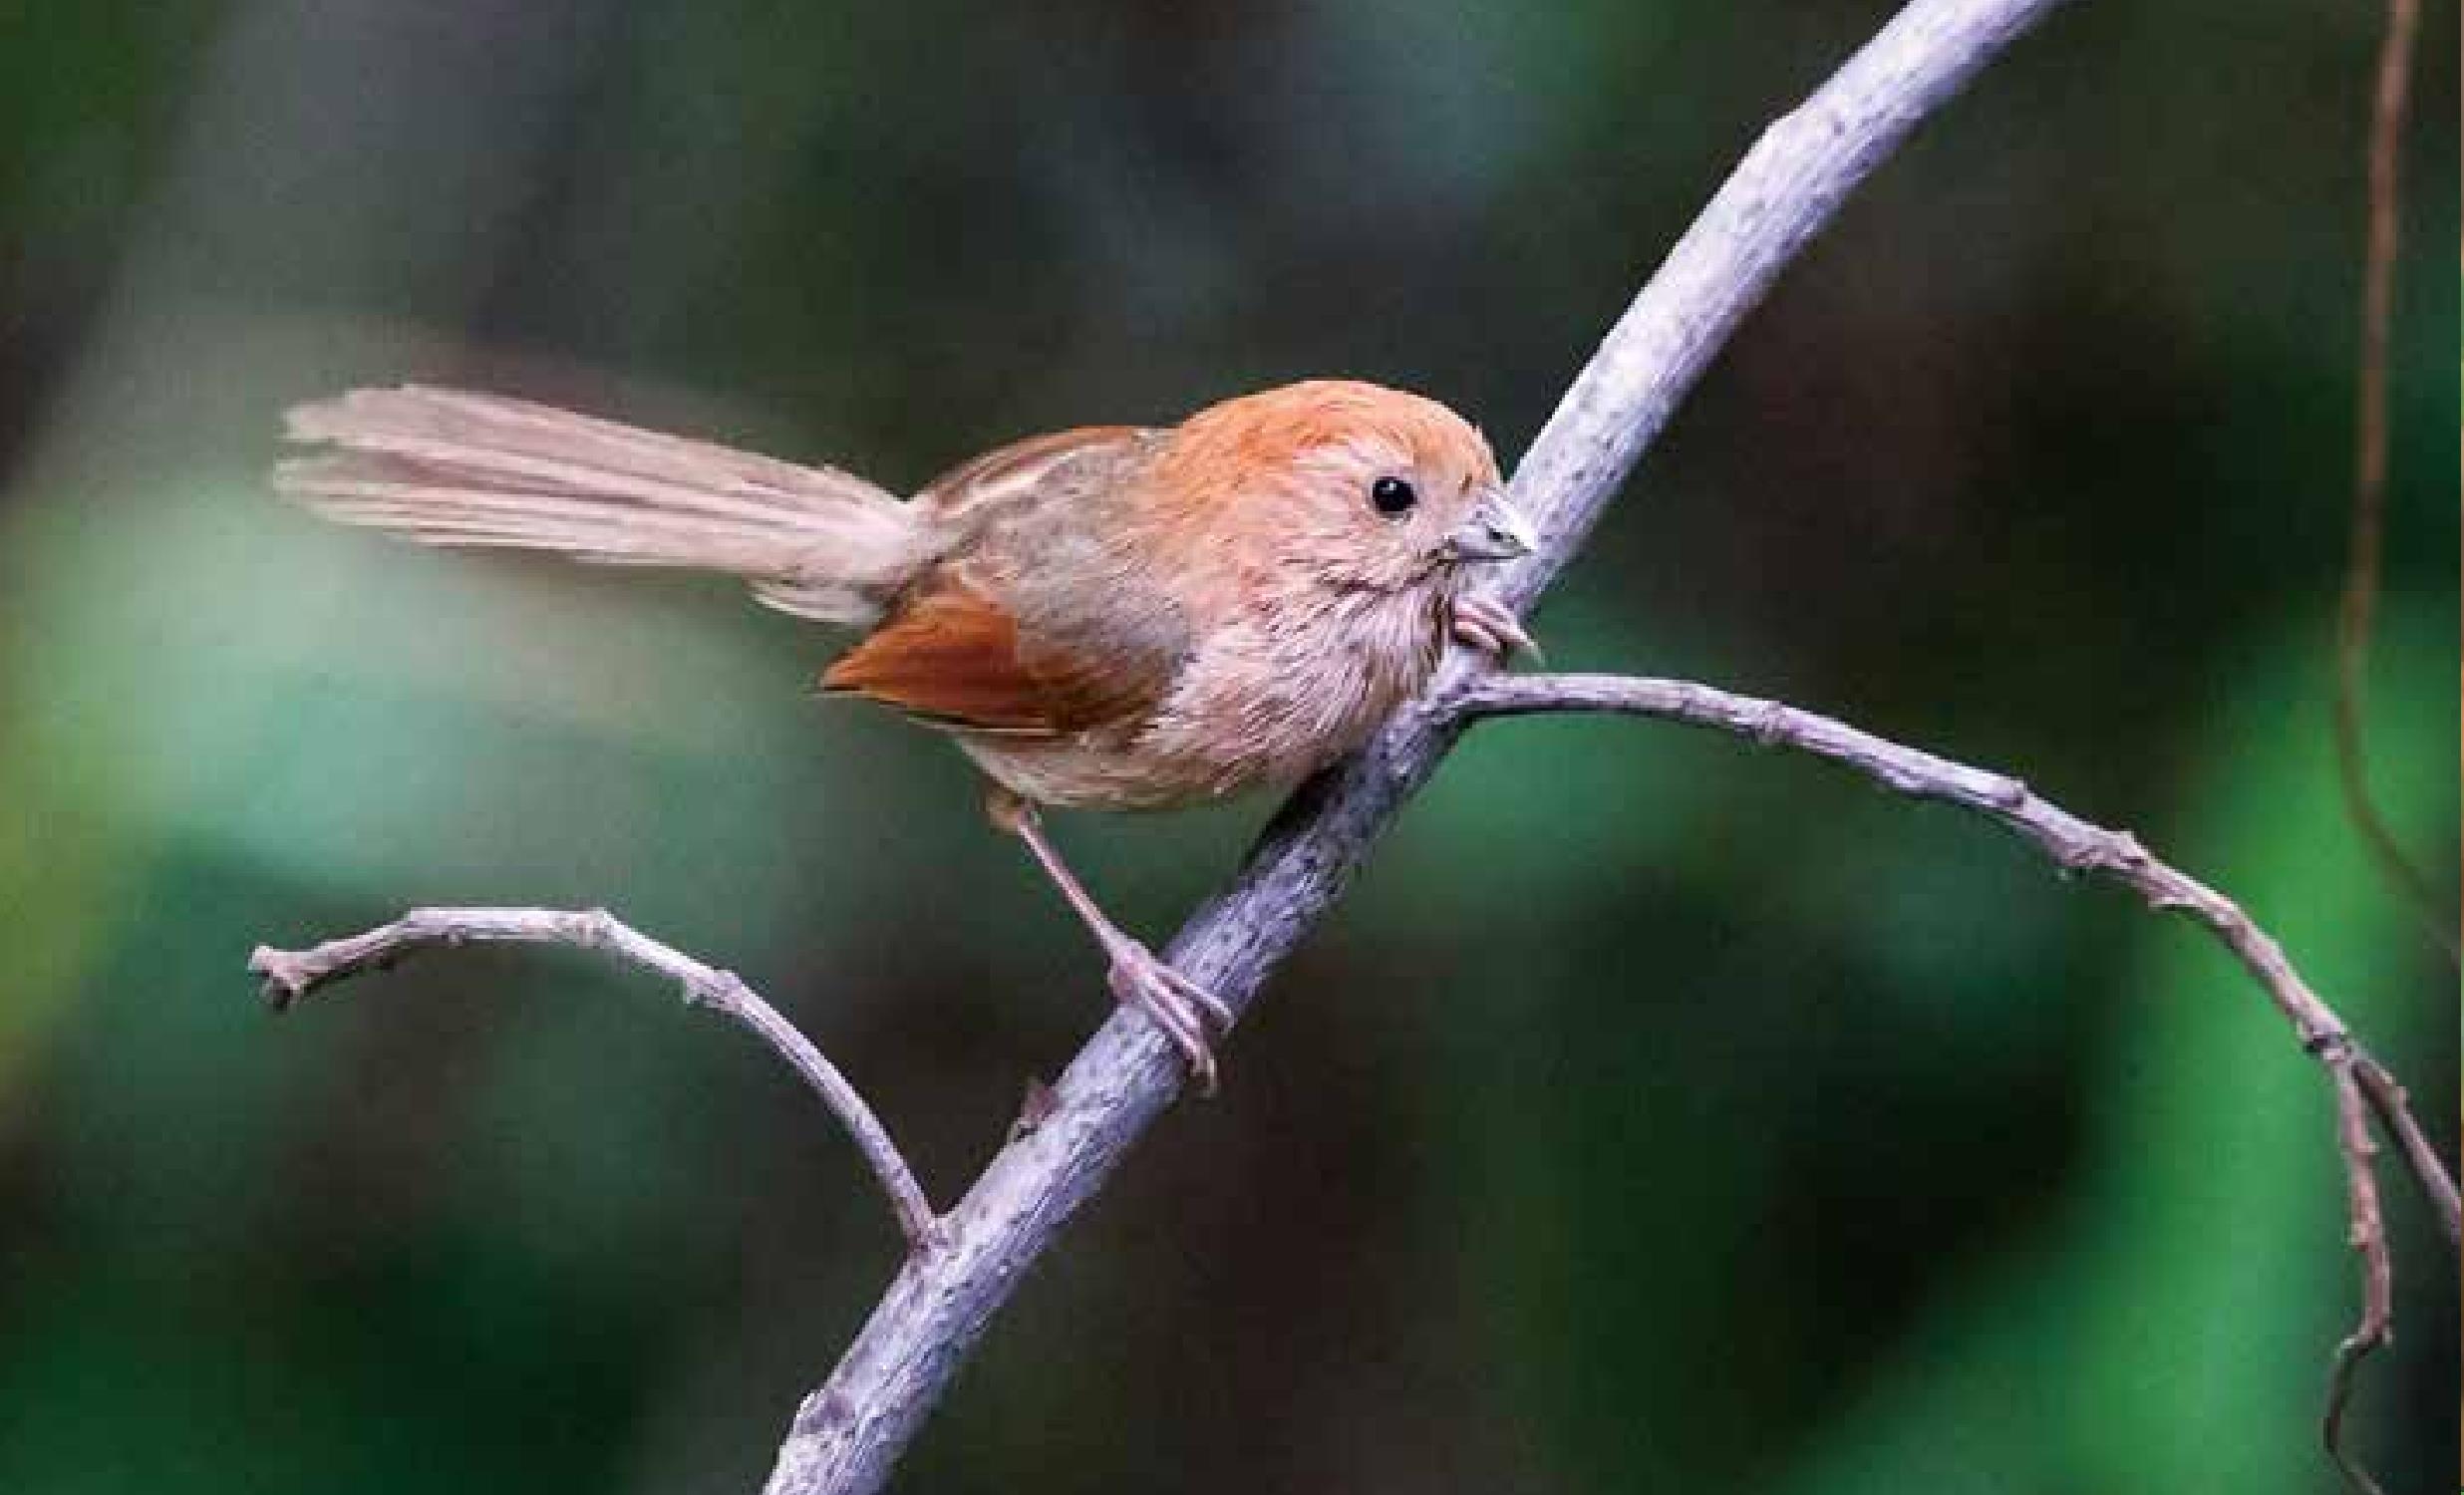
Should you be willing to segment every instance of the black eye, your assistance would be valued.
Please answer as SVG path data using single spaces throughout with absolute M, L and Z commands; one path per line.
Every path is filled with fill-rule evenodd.
M 1371 491 L 1372 502 L 1379 512 L 1389 517 L 1403 514 L 1413 507 L 1417 499 L 1416 492 L 1411 483 L 1404 479 L 1389 475 L 1379 477 L 1373 484 Z

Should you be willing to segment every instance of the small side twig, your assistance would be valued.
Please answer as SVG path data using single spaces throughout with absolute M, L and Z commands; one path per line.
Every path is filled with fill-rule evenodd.
M 2103 874 L 2133 889 L 2155 910 L 2185 913 L 2211 931 L 2251 973 L 2294 1029 L 2302 1047 L 2324 1067 L 2336 1092 L 2339 1150 L 2345 1172 L 2351 1241 L 2361 1260 L 2362 1309 L 2356 1328 L 2336 1348 L 2321 1429 L 2328 1453 L 2353 1487 L 2371 1493 L 2377 1488 L 2341 1447 L 2341 1424 L 2358 1364 L 2390 1336 L 2392 1270 L 2375 1174 L 2377 1146 L 2368 1121 L 2373 1110 L 2402 1145 L 2406 1163 L 2455 1240 L 2458 1186 L 2411 1113 L 2404 1091 L 2388 1071 L 2354 1043 L 2344 1023 L 2294 969 L 2279 944 L 2223 893 L 2156 858 L 2134 836 L 2087 821 L 2045 800 L 2017 778 L 1956 762 L 1775 701 L 1739 696 L 1687 681 L 1599 675 L 1490 676 L 1473 678 L 1454 695 L 1449 708 L 1463 725 L 1494 717 L 1585 711 L 1652 717 L 1726 732 L 1764 746 L 1785 747 L 1842 763 L 1910 797 L 1944 801 L 1985 814 L 2035 845 L 2066 872 Z
M 2464 1209 L 2460 1209 L 2458 1187 L 2412 1111 L 2406 1090 L 2385 1067 L 2365 1052 L 2355 1055 L 2354 1071 L 2358 1083 L 2382 1126 L 2403 1148 L 2408 1167 L 2431 1202 L 2451 1246 L 2464 1243 Z
M 886 1128 L 851 1083 L 799 1031 L 732 972 L 711 967 L 630 927 L 603 909 L 576 911 L 533 908 L 419 908 L 386 925 L 294 952 L 260 945 L 247 962 L 272 1010 L 283 1012 L 320 989 L 368 971 L 388 969 L 400 959 L 428 948 L 481 942 L 560 944 L 607 954 L 678 983 L 687 1004 L 721 1013 L 753 1033 L 788 1064 L 839 1118 L 877 1179 L 911 1250 L 927 1254 L 941 1243 L 940 1221 Z
M 2362 1305 L 2354 1329 L 2335 1346 L 2319 1430 L 2322 1446 L 2350 1488 L 2362 1495 L 2381 1495 L 2380 1486 L 2343 1446 L 2343 1423 L 2361 1362 L 2392 1337 L 2392 1265 L 2375 1176 L 2377 1144 L 2370 1128 L 2368 1109 L 2354 1071 L 2361 1057 L 2347 1047 L 2322 1055 L 2335 1092 L 2339 1148 L 2345 1159 L 2351 1245 L 2361 1261 Z

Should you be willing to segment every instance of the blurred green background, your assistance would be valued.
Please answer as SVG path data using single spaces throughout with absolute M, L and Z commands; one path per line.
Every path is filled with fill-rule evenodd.
M 863 1084 L 946 1201 L 1103 1010 L 1096 956 L 1015 847 L 985 829 L 961 758 L 921 734 L 803 693 L 836 641 L 709 582 L 419 551 L 313 523 L 263 492 L 280 408 L 351 382 L 451 379 L 857 468 L 899 486 L 1005 438 L 1084 421 L 1160 422 L 1233 391 L 1339 372 L 1410 385 L 1476 415 L 1511 460 L 1618 309 L 1751 139 L 1886 17 L 1881 3 L 1278 3 L 819 6 L 595 0 L 0 5 L 0 1491 L 745 1490 L 895 1267 L 894 1234 L 842 1138 L 767 1055 L 648 981 L 560 951 L 439 956 L 273 1023 L 240 970 L 248 949 L 358 929 L 416 901 L 601 903 L 760 985 Z M 1806 762 L 1647 724 L 1567 720 L 1492 726 L 1466 745 L 1231 1046 L 1222 1098 L 1176 1108 L 1019 1297 L 906 1462 L 903 1490 L 2326 1491 L 2312 1418 L 2353 1296 L 2324 1086 L 2253 987 L 2203 935 L 2051 871 L 1996 830 Z M 2345 512 L 2371 4 L 2079 4 L 2057 15 L 1891 162 L 1744 327 L 1535 621 L 1560 665 L 1705 677 L 2016 772 L 2242 897 L 2453 1134 L 2455 976 L 2371 875 L 2334 798 L 2327 701 Z M 2424 37 L 2397 321 L 2391 558 L 2368 719 L 2388 812 L 2453 904 L 2457 825 L 2456 33 L 2439 5 Z M 2356 1440 L 2397 1491 L 2444 1488 L 2456 1469 L 2456 1263 L 2392 1173 L 2401 1338 L 2364 1387 Z M 1267 807 L 1059 826 L 1123 921 L 1159 936 L 1231 867 Z

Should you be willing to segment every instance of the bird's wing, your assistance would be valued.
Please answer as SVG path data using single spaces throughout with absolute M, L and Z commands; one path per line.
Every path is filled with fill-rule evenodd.
M 1101 462 L 1124 455 L 1158 434 L 1147 428 L 1106 426 L 1072 429 L 1025 439 L 989 450 L 940 474 L 918 491 L 915 502 L 944 527 L 959 528 L 1018 499 L 1035 495 L 1064 468 L 1091 460 Z
M 1096 618 L 1075 635 L 1023 622 L 1019 612 L 952 573 L 910 596 L 890 620 L 829 667 L 820 681 L 824 693 L 854 695 L 888 705 L 928 725 L 956 730 L 1042 737 L 1061 736 L 1134 722 L 1148 715 L 1169 690 L 1188 654 L 1185 629 L 1166 634 L 1146 622 L 1128 625 Z
M 977 458 L 928 485 L 916 501 L 932 505 L 935 521 L 970 534 L 957 555 L 927 570 L 900 601 L 884 624 L 824 672 L 824 692 L 855 695 L 894 707 L 925 724 L 961 731 L 1044 738 L 1135 723 L 1150 714 L 1171 688 L 1194 648 L 1194 631 L 1147 551 L 1123 525 L 1122 462 L 1134 460 L 1150 434 L 1136 428 L 1087 428 L 1024 441 Z

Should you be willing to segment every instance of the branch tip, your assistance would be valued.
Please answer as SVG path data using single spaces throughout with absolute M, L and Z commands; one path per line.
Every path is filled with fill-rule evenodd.
M 2338 1144 L 2345 1170 L 2348 1201 L 2348 1243 L 2359 1259 L 2361 1306 L 2355 1327 L 2335 1347 L 2320 1425 L 2321 1444 L 2347 1485 L 2358 1495 L 2380 1495 L 2380 1486 L 2344 1446 L 2344 1421 L 2363 1360 L 2392 1339 L 2392 1264 L 2376 1182 L 2375 1161 L 2379 1150 L 2371 1129 L 2368 1106 L 2357 1072 L 2357 1050 L 2347 1044 L 2324 1059 L 2333 1084 L 2336 1102 Z
M 2299 1046 L 2325 1069 L 2337 1100 L 2336 1142 L 2346 1178 L 2348 1241 L 2360 1258 L 2362 1308 L 2354 1329 L 2335 1347 L 2321 1430 L 2326 1449 L 2353 1490 L 2374 1495 L 2378 1487 L 2341 1447 L 2342 1424 L 2362 1361 L 2392 1337 L 2392 1268 L 2375 1169 L 2380 1152 L 2371 1119 L 2397 1139 L 2409 1169 L 2455 1243 L 2458 1235 L 2456 1182 L 2411 1113 L 2401 1085 L 2352 1039 L 2346 1025 L 2293 968 L 2280 945 L 2227 896 L 2160 860 L 2130 831 L 2097 827 L 2030 792 L 2014 798 L 2000 787 L 2010 779 L 1973 769 L 1812 713 L 1692 683 L 1633 677 L 1582 675 L 1488 679 L 1467 699 L 1466 718 L 1587 711 L 1660 719 L 1720 731 L 1761 746 L 1785 746 L 1840 763 L 1912 797 L 1948 802 L 1992 818 L 2042 852 L 2066 875 L 2102 874 L 2138 893 L 2152 909 L 2182 912 L 2207 929 L 2260 985 L 2292 1027 Z
M 605 909 L 563 910 L 525 908 L 415 908 L 390 924 L 294 952 L 260 946 L 250 955 L 249 970 L 261 977 L 264 999 L 275 1012 L 284 1011 L 320 986 L 371 970 L 385 970 L 404 955 L 436 944 L 455 948 L 473 941 L 564 945 L 604 953 L 678 983 L 687 1005 L 722 1012 L 767 1044 L 840 1119 L 883 1190 L 912 1253 L 930 1256 L 946 1239 L 940 1221 L 882 1123 L 860 1094 L 805 1037 L 732 971 L 714 968 L 631 928 Z
M 298 969 L 296 957 L 291 953 L 260 944 L 252 952 L 247 964 L 247 971 L 260 979 L 260 997 L 270 1012 L 277 1014 L 286 1013 L 311 990 L 312 982 Z

